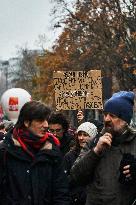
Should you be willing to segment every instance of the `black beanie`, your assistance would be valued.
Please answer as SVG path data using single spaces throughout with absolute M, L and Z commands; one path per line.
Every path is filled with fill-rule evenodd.
M 119 118 L 125 121 L 129 124 L 131 120 L 133 113 L 134 97 L 135 96 L 133 92 L 129 91 L 130 92 L 125 91 L 121 91 L 116 93 L 107 101 L 106 102 L 104 106 L 104 112 L 107 112 L 115 115 Z

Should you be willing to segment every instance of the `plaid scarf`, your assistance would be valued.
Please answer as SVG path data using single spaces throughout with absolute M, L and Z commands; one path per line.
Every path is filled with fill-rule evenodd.
M 28 130 L 14 128 L 13 131 L 13 136 L 20 144 L 23 150 L 26 152 L 34 159 L 34 155 L 32 151 L 31 152 L 31 148 L 33 150 L 38 150 L 43 146 L 47 139 L 52 138 L 55 144 L 59 146 L 60 145 L 59 141 L 56 137 L 51 134 L 47 132 L 46 133 L 43 137 L 39 137 Z

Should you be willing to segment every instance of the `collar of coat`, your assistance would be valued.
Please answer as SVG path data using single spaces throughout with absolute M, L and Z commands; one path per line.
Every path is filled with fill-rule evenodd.
M 46 141 L 43 146 L 42 146 L 40 150 L 52 150 L 52 143 L 48 140 L 46 140 Z M 15 146 L 21 147 L 21 146 L 18 140 L 14 138 L 13 137 L 12 135 L 12 139 Z

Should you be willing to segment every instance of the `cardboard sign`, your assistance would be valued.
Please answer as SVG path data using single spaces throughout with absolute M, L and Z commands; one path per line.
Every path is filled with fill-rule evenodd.
M 101 109 L 103 108 L 102 101 L 102 90 L 101 71 L 99 70 L 92 70 L 87 72 L 85 71 L 58 71 L 53 73 L 54 83 L 55 94 L 56 108 L 58 110 L 65 110 L 94 109 Z

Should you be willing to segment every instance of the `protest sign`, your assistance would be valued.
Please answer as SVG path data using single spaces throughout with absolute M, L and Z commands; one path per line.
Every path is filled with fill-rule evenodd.
M 57 71 L 53 73 L 54 83 L 55 94 L 56 108 L 58 110 L 65 110 L 94 109 L 101 109 L 103 108 L 102 101 L 102 88 L 101 75 L 101 71 L 99 70 L 91 70 L 87 72 L 85 71 Z

